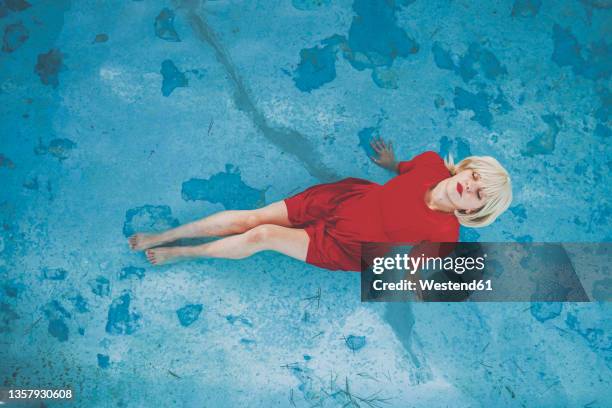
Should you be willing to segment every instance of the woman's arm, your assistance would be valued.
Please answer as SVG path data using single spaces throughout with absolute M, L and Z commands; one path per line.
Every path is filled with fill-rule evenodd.
M 395 156 L 392 144 L 392 142 L 389 142 L 388 145 L 379 137 L 372 140 L 370 144 L 376 153 L 377 153 L 378 157 L 370 157 L 375 163 L 381 167 L 399 174 L 399 163 L 395 160 Z

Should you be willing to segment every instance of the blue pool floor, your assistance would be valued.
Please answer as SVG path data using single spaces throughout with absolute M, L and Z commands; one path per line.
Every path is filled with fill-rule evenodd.
M 345 406 L 351 399 L 387 407 L 476 406 L 557 407 L 605 407 L 611 401 L 612 325 L 609 303 L 531 303 L 393 304 L 359 302 L 359 274 L 325 271 L 274 253 L 262 253 L 242 261 L 204 260 L 154 267 L 128 248 L 127 237 L 137 230 L 158 231 L 226 209 L 259 208 L 318 183 L 356 176 L 383 183 L 392 176 L 369 161 L 369 140 L 377 135 L 393 141 L 401 160 L 430 149 L 459 159 L 472 155 L 493 155 L 511 172 L 515 199 L 509 211 L 487 229 L 461 229 L 462 241 L 519 242 L 611 242 L 611 50 L 612 4 L 609 0 L 421 1 L 402 0 L 140 1 L 0 0 L 0 371 L 1 387 L 70 387 L 76 393 L 72 403 L 46 402 L 46 407 L 276 407 Z M 609 278 L 586 289 L 609 299 Z

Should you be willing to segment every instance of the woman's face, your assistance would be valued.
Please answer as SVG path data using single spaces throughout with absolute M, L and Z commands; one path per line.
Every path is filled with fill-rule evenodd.
M 459 210 L 464 210 L 468 213 L 473 213 L 485 205 L 487 198 L 484 193 L 481 178 L 477 171 L 468 169 L 462 171 L 447 179 L 446 192 L 451 203 Z

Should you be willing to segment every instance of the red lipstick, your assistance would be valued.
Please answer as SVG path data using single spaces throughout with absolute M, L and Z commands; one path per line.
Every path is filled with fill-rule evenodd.
M 461 196 L 462 196 L 463 188 L 461 184 L 459 183 L 457 183 L 456 189 L 460 195 Z

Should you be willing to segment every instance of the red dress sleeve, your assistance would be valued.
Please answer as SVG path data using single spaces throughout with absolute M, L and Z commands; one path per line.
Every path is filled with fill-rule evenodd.
M 398 173 L 403 174 L 413 169 L 416 165 L 428 163 L 434 163 L 442 159 L 439 154 L 433 151 L 426 151 L 416 156 L 408 161 L 401 161 L 398 165 Z

